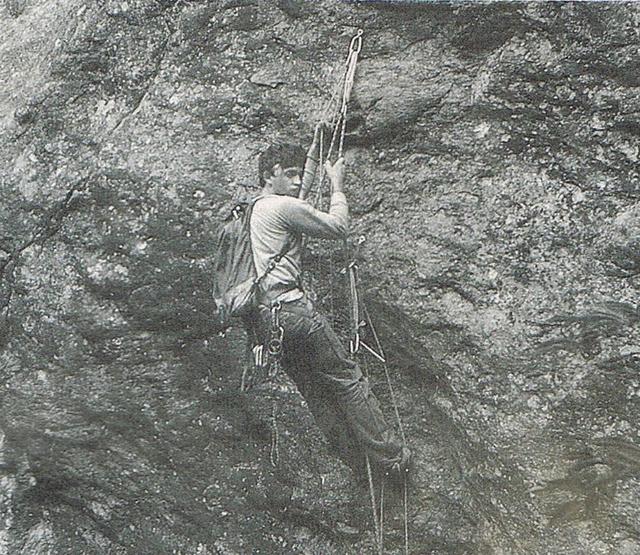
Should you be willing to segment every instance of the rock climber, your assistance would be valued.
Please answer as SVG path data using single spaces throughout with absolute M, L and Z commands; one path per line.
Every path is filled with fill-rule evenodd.
M 258 336 L 267 341 L 273 306 L 279 306 L 279 321 L 284 331 L 282 346 L 282 367 L 298 387 L 322 431 L 344 460 L 357 472 L 363 470 L 366 454 L 371 464 L 381 472 L 400 475 L 407 471 L 411 454 L 408 448 L 400 444 L 391 428 L 386 423 L 377 400 L 357 363 L 350 359 L 328 320 L 317 311 L 302 287 L 301 278 L 302 271 L 301 262 L 304 236 L 334 240 L 344 239 L 348 230 L 348 206 L 343 187 L 345 171 L 344 159 L 340 158 L 332 165 L 328 160 L 324 167 L 332 186 L 329 212 L 319 211 L 304 199 L 308 192 L 304 175 L 317 165 L 316 139 L 305 158 L 305 152 L 299 145 L 275 144 L 263 151 L 258 162 L 261 192 L 255 201 L 250 221 L 250 235 L 254 262 L 258 275 L 263 274 L 271 260 L 284 249 L 286 254 L 262 281 L 259 294 Z

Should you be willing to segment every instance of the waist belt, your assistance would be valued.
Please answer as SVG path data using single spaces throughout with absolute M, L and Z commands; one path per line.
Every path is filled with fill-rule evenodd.
M 267 306 L 275 302 L 289 302 L 286 297 L 291 297 L 293 292 L 298 291 L 299 295 L 294 297 L 290 299 L 291 301 L 296 300 L 302 297 L 304 293 L 303 289 L 297 284 L 291 284 L 291 286 L 282 290 L 278 290 L 274 292 L 265 292 L 262 296 L 261 294 L 260 304 Z

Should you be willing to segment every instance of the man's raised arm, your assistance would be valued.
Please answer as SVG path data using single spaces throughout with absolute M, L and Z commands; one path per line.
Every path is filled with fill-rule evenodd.
M 331 183 L 331 198 L 329 212 L 318 211 L 305 201 L 296 202 L 295 208 L 290 215 L 289 221 L 293 231 L 312 237 L 331 239 L 344 239 L 348 232 L 348 223 L 349 217 L 347 200 L 343 191 L 344 181 L 344 159 L 340 158 L 333 166 L 327 161 L 324 166 Z

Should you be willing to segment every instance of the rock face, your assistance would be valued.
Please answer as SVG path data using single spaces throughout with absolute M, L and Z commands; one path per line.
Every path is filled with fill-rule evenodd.
M 210 273 L 215 233 L 235 197 L 256 184 L 257 154 L 272 140 L 308 141 L 339 77 L 351 37 L 362 27 L 364 38 L 345 141 L 353 239 L 363 235 L 360 266 L 364 296 L 389 361 L 395 402 L 417 461 L 408 491 L 407 523 L 410 553 L 640 553 L 640 311 L 638 300 L 640 265 L 640 7 L 632 3 L 553 3 L 467 4 L 327 1 L 5 0 L 0 5 L 0 348 L 0 553 L 376 553 L 368 489 L 333 455 L 295 389 L 285 377 L 239 391 L 246 360 L 241 330 L 218 337 L 211 323 Z M 328 282 L 337 284 L 331 298 L 339 322 L 346 288 L 338 268 L 342 254 L 331 245 L 313 244 L 307 259 L 312 288 L 326 297 Z M 389 553 L 404 552 L 403 491 L 385 491 L 384 548 Z M 395 418 L 383 368 L 364 353 L 361 358 L 391 422 Z

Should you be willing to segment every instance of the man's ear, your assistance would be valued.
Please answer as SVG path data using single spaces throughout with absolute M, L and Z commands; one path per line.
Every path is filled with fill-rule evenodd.
M 283 169 L 281 165 L 281 164 L 278 163 L 274 165 L 272 169 L 272 175 L 275 177 L 279 176 L 283 173 Z

